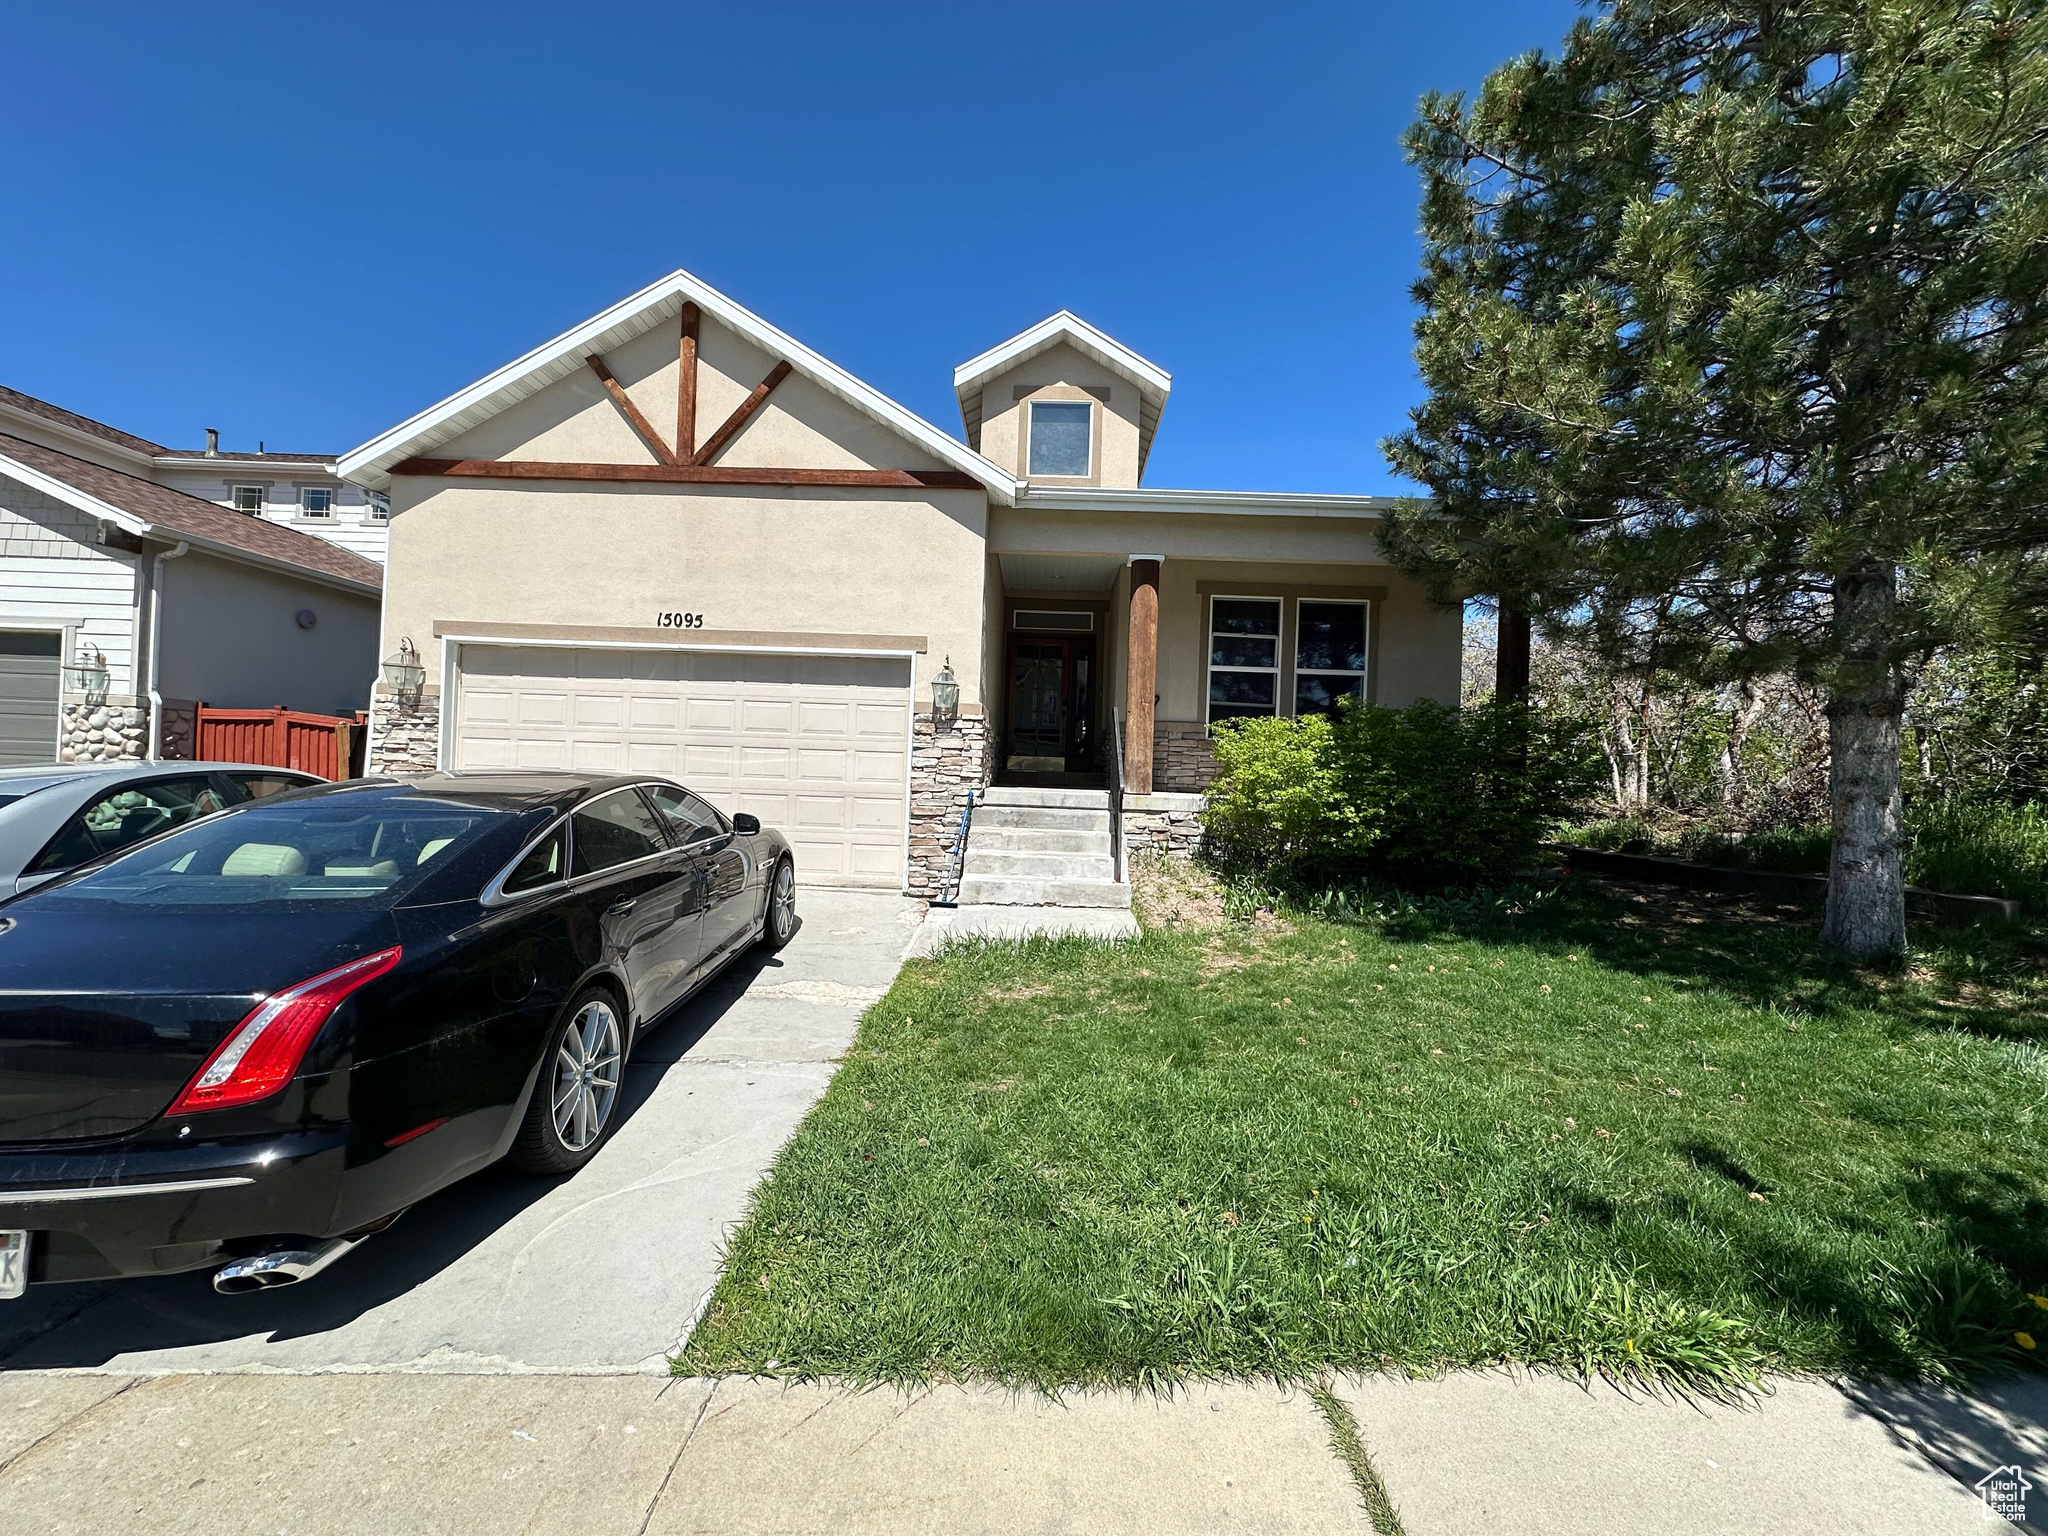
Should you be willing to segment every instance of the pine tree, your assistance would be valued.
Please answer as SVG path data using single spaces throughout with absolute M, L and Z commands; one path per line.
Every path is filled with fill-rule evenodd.
M 1430 395 L 1386 449 L 1395 467 L 1432 492 L 1388 522 L 1393 557 L 1447 596 L 1478 591 L 1526 606 L 1551 632 L 1627 647 L 1654 621 L 1662 667 L 1714 684 L 1788 670 L 1826 691 L 1834 842 L 1824 938 L 1859 957 L 1903 946 L 1900 720 L 1918 668 L 1938 644 L 2012 641 L 2048 610 L 2048 33 L 2041 0 L 1848 0 L 1741 7 L 1668 0 L 1613 0 L 1575 26 L 1558 57 L 1526 56 L 1495 71 L 1476 98 L 1430 96 L 1406 141 L 1424 185 L 1417 355 Z

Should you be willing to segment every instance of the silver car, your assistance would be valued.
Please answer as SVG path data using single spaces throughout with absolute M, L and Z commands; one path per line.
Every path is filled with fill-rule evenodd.
M 25 891 L 97 857 L 231 806 L 325 781 L 300 771 L 248 763 L 128 762 L 0 768 L 0 893 Z

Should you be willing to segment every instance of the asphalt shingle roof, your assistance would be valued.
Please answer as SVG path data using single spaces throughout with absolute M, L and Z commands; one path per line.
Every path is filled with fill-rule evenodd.
M 383 572 L 378 564 L 307 533 L 231 510 L 171 488 L 74 457 L 36 443 L 0 434 L 0 454 L 150 523 L 173 536 L 188 536 L 311 571 L 381 589 Z

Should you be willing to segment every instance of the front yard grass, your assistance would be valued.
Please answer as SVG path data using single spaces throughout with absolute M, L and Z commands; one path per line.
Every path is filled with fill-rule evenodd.
M 2048 1230 L 2048 1061 L 2039 1048 L 2048 980 L 2041 935 L 1950 931 L 1893 973 L 1858 973 L 1816 952 L 1814 911 L 1576 882 L 1526 908 L 1485 900 L 1348 920 L 1301 916 L 1157 932 L 1113 950 L 1074 941 L 969 949 L 910 965 L 865 1019 L 850 1059 L 762 1185 L 708 1311 L 676 1367 L 897 1380 L 976 1376 L 1034 1385 L 1163 1384 L 1188 1376 L 1527 1362 L 1724 1389 L 1771 1368 L 1962 1376 L 2027 1359 L 2030 1326 L 2047 1342 Z

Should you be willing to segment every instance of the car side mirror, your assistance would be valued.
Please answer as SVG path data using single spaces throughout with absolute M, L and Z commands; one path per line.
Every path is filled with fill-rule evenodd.
M 731 819 L 734 832 L 743 835 L 757 834 L 763 829 L 760 820 L 754 815 L 742 812 L 734 814 Z

